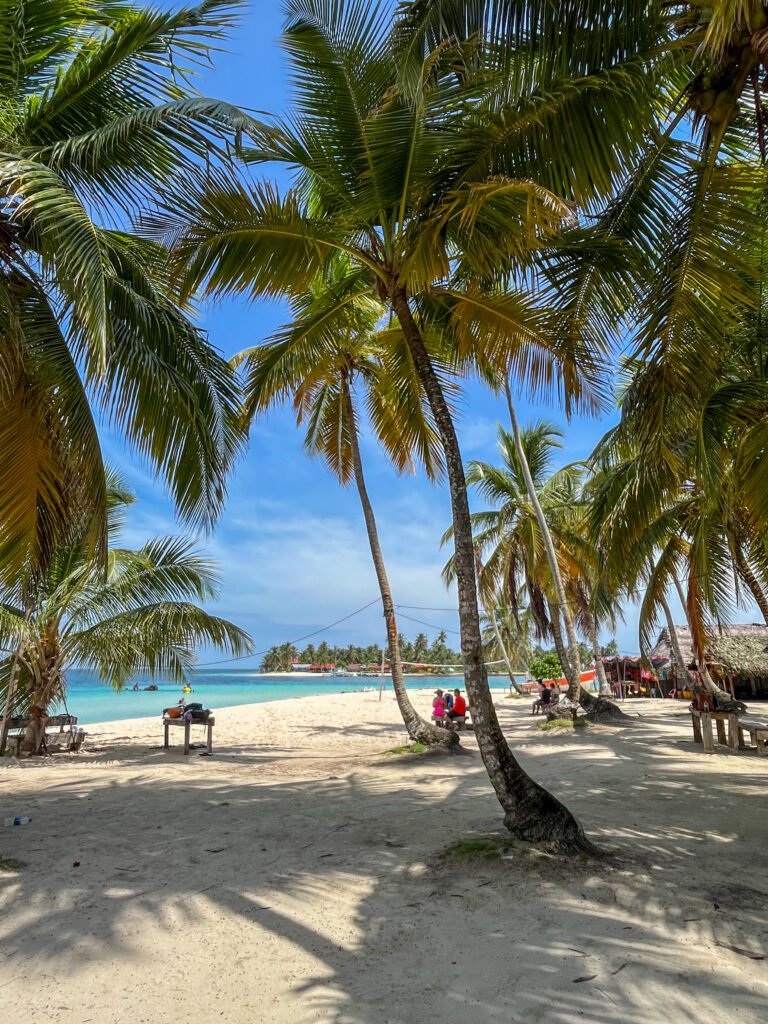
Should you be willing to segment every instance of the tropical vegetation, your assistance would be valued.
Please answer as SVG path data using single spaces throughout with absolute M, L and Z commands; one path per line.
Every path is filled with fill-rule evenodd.
M 354 480 L 360 501 L 383 608 L 391 675 L 396 699 L 410 737 L 414 742 L 455 745 L 458 737 L 450 730 L 440 730 L 422 718 L 414 708 L 405 687 L 394 601 L 379 537 L 379 531 L 365 479 L 360 442 L 361 419 L 360 392 L 375 436 L 399 472 L 414 468 L 415 457 L 434 480 L 442 471 L 438 439 L 427 408 L 423 390 L 400 337 L 392 342 L 388 325 L 381 326 L 385 307 L 377 297 L 359 288 L 359 270 L 340 254 L 331 259 L 306 293 L 294 295 L 291 303 L 292 321 L 274 338 L 237 356 L 246 369 L 246 411 L 250 419 L 282 400 L 292 399 L 298 424 L 306 423 L 305 446 L 309 453 L 321 457 L 343 486 Z M 358 286 L 350 294 L 350 275 Z
M 158 237 L 172 241 L 182 297 L 201 289 L 208 295 L 281 296 L 296 301 L 341 253 L 350 269 L 334 297 L 339 310 L 363 299 L 380 302 L 388 322 L 388 352 L 400 351 L 426 399 L 442 446 L 453 516 L 455 559 L 465 680 L 480 750 L 510 828 L 525 839 L 557 841 L 574 849 L 587 846 L 580 826 L 569 812 L 525 773 L 504 738 L 489 691 L 484 659 L 469 505 L 458 438 L 448 397 L 454 377 L 477 369 L 496 388 L 510 375 L 544 384 L 560 380 L 569 405 L 590 401 L 597 368 L 590 339 L 564 346 L 553 326 L 554 312 L 536 304 L 514 285 L 512 275 L 526 268 L 572 218 L 572 208 L 547 185 L 532 178 L 518 138 L 506 145 L 498 130 L 498 111 L 514 113 L 528 97 L 510 93 L 501 78 L 487 75 L 455 39 L 428 54 L 391 29 L 388 5 L 355 0 L 329 4 L 319 0 L 288 0 L 285 39 L 296 93 L 290 117 L 265 118 L 248 129 L 250 141 L 240 152 L 249 171 L 266 163 L 288 165 L 294 184 L 286 191 L 264 178 L 252 183 L 218 171 L 191 180 L 157 224 Z M 528 133 L 525 150 L 535 143 L 535 133 Z
M 571 696 L 596 717 L 619 713 L 580 688 L 580 668 L 608 650 L 599 643 L 631 600 L 640 605 L 639 645 L 644 653 L 663 622 L 685 678 L 669 597 L 678 594 L 705 685 L 721 702 L 729 699 L 705 665 L 710 634 L 750 602 L 768 619 L 768 302 L 766 298 L 768 9 L 764 3 L 562 0 L 410 0 L 286 0 L 285 45 L 295 92 L 287 114 L 252 116 L 194 93 L 189 75 L 231 25 L 234 9 L 222 0 L 172 12 L 80 0 L 30 0 L 0 10 L 0 555 L 6 680 L 41 715 L 64 686 L 63 665 L 80 659 L 118 686 L 137 665 L 183 673 L 197 635 L 237 653 L 248 649 L 242 633 L 178 602 L 211 594 L 211 573 L 182 542 L 158 542 L 139 552 L 109 551 L 108 522 L 121 503 L 111 498 L 96 427 L 100 415 L 117 426 L 167 484 L 183 520 L 208 529 L 221 509 L 228 477 L 250 424 L 276 403 L 291 401 L 309 451 L 358 491 L 386 619 L 388 658 L 401 710 L 413 738 L 428 741 L 434 731 L 414 713 L 403 684 L 403 663 L 458 659 L 443 638 L 408 643 L 400 632 L 361 455 L 360 436 L 369 431 L 399 472 L 414 467 L 447 484 L 452 509 L 446 577 L 456 583 L 464 676 L 480 752 L 512 833 L 570 851 L 590 848 L 578 820 L 525 772 L 504 738 L 488 687 L 487 661 L 544 675 L 563 669 Z M 284 300 L 289 313 L 285 327 L 228 365 L 193 323 L 194 302 L 233 295 Z M 588 460 L 558 466 L 559 427 L 517 422 L 520 394 L 553 400 L 565 414 L 615 412 L 615 421 Z M 509 424 L 499 432 L 499 463 L 463 460 L 455 406 L 469 377 L 505 398 Z M 270 672 L 293 662 L 372 664 L 380 649 L 283 646 L 268 651 L 261 666 Z M 278 166 L 288 187 L 265 175 Z
M 288 671 L 296 664 L 322 667 L 332 665 L 343 668 L 379 670 L 382 662 L 388 663 L 390 659 L 389 648 L 376 645 L 359 646 L 351 643 L 346 645 L 332 645 L 322 642 L 316 646 L 311 644 L 300 649 L 290 642 L 270 648 L 261 661 L 260 670 L 265 672 Z M 461 655 L 447 646 L 447 634 L 441 630 L 430 643 L 425 633 L 418 633 L 412 642 L 402 632 L 398 632 L 398 643 L 401 661 L 406 669 L 428 665 L 438 670 L 450 667 L 461 668 Z
M 21 751 L 38 753 L 45 731 L 45 720 L 53 704 L 66 700 L 68 668 L 89 667 L 101 681 L 119 691 L 139 672 L 186 683 L 196 662 L 195 648 L 206 644 L 235 657 L 249 654 L 253 647 L 246 633 L 231 622 L 206 612 L 198 603 L 218 596 L 216 569 L 183 538 L 158 537 L 136 550 L 115 547 L 126 509 L 135 500 L 122 481 L 110 473 L 107 490 L 109 531 L 108 568 L 104 573 L 99 562 L 90 557 L 84 541 L 57 550 L 42 573 L 27 578 L 18 605 L 15 590 L 0 589 L 0 649 L 11 652 L 0 661 L 0 704 L 7 710 L 30 718 Z
M 239 396 L 233 371 L 171 294 L 165 250 L 131 227 L 178 175 L 203 159 L 216 161 L 230 135 L 247 120 L 234 106 L 197 95 L 191 83 L 193 74 L 232 25 L 236 7 L 228 0 L 212 0 L 172 11 L 104 0 L 27 0 L 0 4 L 0 446 L 0 562 L 4 584 L 38 567 L 74 541 L 72 522 L 95 557 L 106 557 L 107 478 L 97 427 L 100 416 L 122 433 L 167 485 L 180 515 L 189 523 L 209 528 L 222 508 L 228 472 L 243 440 L 238 413 Z M 82 535 L 82 510 L 89 510 L 88 531 Z

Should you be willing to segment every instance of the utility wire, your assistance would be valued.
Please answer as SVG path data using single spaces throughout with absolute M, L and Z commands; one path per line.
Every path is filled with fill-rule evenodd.
M 461 635 L 459 630 L 449 629 L 405 614 L 401 613 L 399 617 L 406 620 L 440 631 L 457 635 Z M 407 607 L 403 606 L 397 605 L 396 608 Z
M 272 646 L 282 646 L 285 644 L 297 644 L 302 641 L 308 639 L 328 630 L 350 619 L 380 601 L 380 597 L 376 597 L 371 601 L 345 616 L 312 632 L 299 637 L 293 640 L 286 641 L 282 644 Z M 248 655 L 240 656 L 222 660 L 198 664 L 195 668 L 209 667 L 216 665 L 245 660 L 263 655 L 269 652 L 273 648 L 271 647 Z

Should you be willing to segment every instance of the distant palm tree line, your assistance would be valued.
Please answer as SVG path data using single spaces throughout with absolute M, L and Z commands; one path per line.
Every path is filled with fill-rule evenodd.
M 260 665 L 260 671 L 289 671 L 294 663 L 322 666 L 332 664 L 343 669 L 349 666 L 378 668 L 382 662 L 382 654 L 388 665 L 390 660 L 389 648 L 375 645 L 359 646 L 351 644 L 329 646 L 326 642 L 316 645 L 309 645 L 300 650 L 290 643 L 271 648 L 264 657 Z M 434 665 L 439 667 L 452 666 L 461 667 L 461 656 L 447 645 L 447 634 L 441 630 L 431 643 L 423 632 L 418 634 L 411 643 L 403 634 L 399 633 L 399 646 L 401 658 L 404 663 Z
M 410 735 L 445 743 L 411 706 L 404 688 L 394 600 L 364 473 L 360 435 L 370 431 L 399 472 L 419 468 L 446 482 L 451 504 L 449 574 L 456 584 L 465 682 L 479 749 L 509 827 L 518 837 L 571 851 L 592 849 L 575 817 L 525 772 L 505 740 L 487 682 L 489 643 L 506 663 L 535 655 L 531 641 L 552 639 L 573 699 L 598 720 L 621 712 L 580 688 L 580 670 L 629 600 L 639 600 L 642 649 L 662 622 L 676 645 L 668 592 L 680 594 L 699 661 L 705 661 L 708 630 L 752 599 L 768 621 L 768 306 L 766 275 L 766 22 L 763 4 L 565 1 L 555 5 L 517 0 L 416 0 L 397 5 L 371 0 L 286 0 L 285 46 L 294 90 L 288 115 L 257 117 L 193 93 L 188 74 L 229 30 L 234 12 L 225 0 L 174 13 L 72 0 L 29 0 L 0 9 L 0 550 L 4 601 L 30 620 L 39 588 L 73 547 L 109 578 L 107 477 L 94 424 L 97 411 L 107 415 L 164 479 L 185 522 L 209 530 L 223 506 L 227 480 L 252 423 L 276 402 L 291 402 L 311 453 L 357 490 L 382 600 L 395 691 Z M 287 300 L 289 320 L 274 336 L 227 364 L 191 320 L 195 300 L 232 295 Z M 566 413 L 620 407 L 620 419 L 585 463 L 558 469 L 551 464 L 559 432 L 549 424 L 518 424 L 516 391 L 554 399 Z M 473 376 L 506 400 L 509 430 L 499 436 L 500 463 L 464 464 L 454 417 L 465 381 Z M 291 187 L 281 188 L 261 172 L 278 163 L 288 170 Z M 471 514 L 468 482 L 490 508 Z M 728 699 L 702 665 L 705 687 Z

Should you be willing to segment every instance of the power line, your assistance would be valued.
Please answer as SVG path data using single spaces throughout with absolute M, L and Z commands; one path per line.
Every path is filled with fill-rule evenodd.
M 328 630 L 355 616 L 380 601 L 380 597 L 376 597 L 371 601 L 352 612 L 335 621 L 316 630 L 292 640 L 286 641 L 282 644 L 272 646 L 283 646 L 286 644 L 294 645 Z M 267 654 L 273 648 L 271 647 L 260 651 L 255 652 L 249 655 L 240 656 L 217 661 L 197 664 L 196 668 L 208 667 L 245 660 Z
M 404 614 L 400 614 L 400 618 L 425 626 L 432 629 L 438 630 L 438 632 L 446 632 L 461 636 L 460 630 L 450 629 Z M 398 605 L 395 608 L 408 607 Z
M 399 604 L 395 607 L 416 610 L 421 610 L 441 612 L 450 612 L 458 615 L 458 608 L 442 608 L 423 606 L 412 606 L 403 604 Z

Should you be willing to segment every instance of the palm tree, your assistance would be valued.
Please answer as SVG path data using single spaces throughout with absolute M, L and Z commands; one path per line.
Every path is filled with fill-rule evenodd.
M 515 689 L 518 694 L 522 695 L 526 692 L 516 681 L 516 670 L 522 670 L 526 677 L 530 678 L 529 662 L 532 655 L 531 632 L 532 627 L 528 610 L 518 608 L 513 612 L 505 594 L 499 593 L 488 595 L 483 578 L 483 569 L 478 562 L 478 573 L 481 602 L 484 610 L 483 623 L 483 638 L 487 661 L 501 661 L 505 666 L 511 687 Z
M 550 423 L 541 422 L 518 431 L 517 438 L 499 426 L 500 467 L 484 462 L 471 462 L 467 477 L 493 509 L 474 514 L 475 541 L 482 554 L 489 549 L 483 576 L 490 594 L 502 587 L 515 612 L 519 594 L 525 594 L 539 640 L 552 636 L 562 668 L 570 682 L 569 698 L 582 704 L 592 718 L 622 720 L 623 714 L 612 702 L 595 698 L 581 686 L 579 643 L 575 632 L 576 620 L 589 641 L 596 659 L 600 659 L 597 638 L 598 617 L 610 618 L 615 602 L 614 593 L 609 593 L 598 569 L 600 560 L 584 531 L 581 491 L 584 469 L 574 464 L 552 472 L 553 453 L 561 444 L 562 433 Z M 570 622 L 567 643 L 561 625 Z M 545 535 L 550 539 L 551 551 L 546 548 Z M 558 575 L 552 572 L 553 559 Z
M 253 648 L 248 635 L 232 623 L 208 613 L 196 603 L 217 596 L 217 579 L 212 565 L 197 555 L 187 540 L 170 537 L 153 539 L 138 551 L 108 547 L 108 573 L 88 555 L 85 544 L 75 544 L 56 553 L 43 575 L 28 579 L 22 606 L 13 605 L 14 593 L 0 590 L 0 648 L 14 652 L 0 663 L 0 697 L 5 707 L 28 715 L 32 719 L 21 749 L 37 753 L 44 735 L 44 724 L 50 705 L 66 696 L 66 669 L 72 666 L 93 668 L 101 681 L 120 690 L 137 671 L 169 676 L 176 682 L 186 681 L 195 661 L 195 646 L 208 643 L 233 656 L 249 654 Z M 119 479 L 110 474 L 108 492 L 110 539 L 114 540 L 122 524 L 122 510 L 134 500 Z
M 399 355 L 386 346 L 387 331 L 378 329 L 384 310 L 380 302 L 362 294 L 343 306 L 338 304 L 338 292 L 344 293 L 351 268 L 346 260 L 336 259 L 307 293 L 292 300 L 292 322 L 266 343 L 246 351 L 236 358 L 246 366 L 246 411 L 251 419 L 281 400 L 293 399 L 298 424 L 306 423 L 305 446 L 310 453 L 321 457 L 344 486 L 354 479 L 361 504 L 384 613 L 393 688 L 410 739 L 428 744 L 454 746 L 459 741 L 456 733 L 434 727 L 419 715 L 411 703 L 405 685 L 395 608 L 375 518 L 364 475 L 360 444 L 360 414 L 356 400 L 356 388 L 362 389 L 375 435 L 400 472 L 414 468 L 414 452 L 432 479 L 441 472 L 438 440 L 426 411 L 423 393 L 401 348 Z M 415 660 L 423 660 L 428 652 L 426 636 L 419 634 L 415 642 Z
M 495 94 L 485 107 L 474 102 L 493 86 L 466 61 L 455 74 L 463 55 L 447 45 L 417 60 L 400 61 L 390 30 L 389 5 L 356 0 L 288 0 L 285 38 L 297 93 L 292 117 L 271 119 L 249 129 L 252 145 L 242 151 L 246 165 L 280 162 L 294 170 L 294 187 L 283 195 L 273 183 L 242 185 L 217 172 L 189 182 L 157 229 L 173 235 L 183 294 L 204 285 L 208 294 L 301 295 L 335 253 L 344 252 L 353 271 L 336 301 L 343 307 L 359 296 L 379 298 L 393 319 L 392 347 L 401 349 L 425 393 L 443 448 L 453 516 L 458 598 L 466 685 L 480 751 L 511 830 L 521 837 L 581 849 L 586 843 L 580 825 L 561 804 L 528 777 L 510 751 L 493 706 L 483 656 L 470 515 L 460 449 L 442 371 L 431 356 L 430 341 L 436 331 L 449 338 L 467 364 L 480 358 L 490 375 L 514 372 L 541 380 L 560 343 L 550 320 L 522 293 L 500 289 L 497 284 L 522 267 L 570 215 L 570 207 L 531 178 L 529 164 L 507 160 L 498 121 L 505 111 L 517 118 L 518 101 Z M 574 375 L 567 382 L 570 397 L 582 394 L 582 379 Z M 583 191 L 591 180 L 583 160 L 575 159 Z
M 227 0 L 209 0 L 173 11 L 95 0 L 27 0 L 0 5 L 0 445 L 0 553 L 4 581 L 82 535 L 81 509 L 93 510 L 87 540 L 94 552 L 105 544 L 106 482 L 93 407 L 123 433 L 166 482 L 184 520 L 208 528 L 222 507 L 226 474 L 242 440 L 237 418 L 237 389 L 232 370 L 171 298 L 165 250 L 124 228 L 153 203 L 175 174 L 202 160 L 219 158 L 224 137 L 247 122 L 231 105 L 197 95 L 189 83 L 190 76 L 233 22 L 234 6 Z

